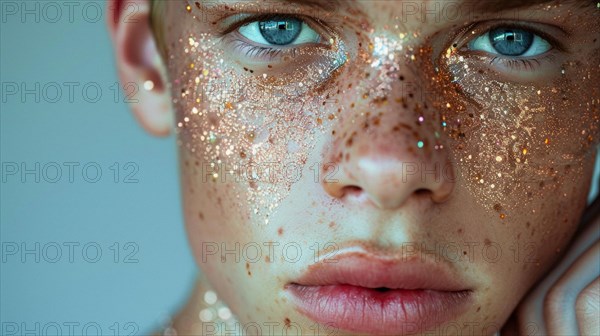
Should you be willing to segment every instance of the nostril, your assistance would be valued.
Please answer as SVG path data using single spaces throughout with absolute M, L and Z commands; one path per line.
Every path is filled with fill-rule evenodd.
M 357 186 L 353 185 L 348 185 L 350 186 L 344 186 L 342 192 L 344 196 L 356 196 L 360 195 L 363 191 L 363 189 Z
M 414 193 L 417 195 L 421 196 L 426 195 L 430 193 L 431 193 L 431 191 L 427 189 L 421 188 L 422 189 L 417 189 Z

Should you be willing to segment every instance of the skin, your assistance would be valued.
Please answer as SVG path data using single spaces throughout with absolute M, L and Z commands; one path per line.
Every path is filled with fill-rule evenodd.
M 184 216 L 190 245 L 203 274 L 186 308 L 179 314 L 174 327 L 181 334 L 203 334 L 198 318 L 205 290 L 214 290 L 242 324 L 276 322 L 280 331 L 293 323 L 306 334 L 315 334 L 315 323 L 297 311 L 284 292 L 285 285 L 297 279 L 320 256 L 336 258 L 327 248 L 355 247 L 394 255 L 409 243 L 421 255 L 431 254 L 473 291 L 473 304 L 452 322 L 465 334 L 491 334 L 503 327 L 503 334 L 595 334 L 598 328 L 596 300 L 600 285 L 594 263 L 599 258 L 598 219 L 578 227 L 585 207 L 597 148 L 600 88 L 600 12 L 592 6 L 582 7 L 566 1 L 521 10 L 518 17 L 530 18 L 528 28 L 548 34 L 564 47 L 552 49 L 533 66 L 491 60 L 489 53 L 465 49 L 469 41 L 491 29 L 481 21 L 514 19 L 515 10 L 491 14 L 467 9 L 464 16 L 450 20 L 446 14 L 423 22 L 419 11 L 405 17 L 399 4 L 389 1 L 349 1 L 334 10 L 316 12 L 325 23 L 334 21 L 337 28 L 318 31 L 334 40 L 329 46 L 313 46 L 285 59 L 280 56 L 260 63 L 217 37 L 228 9 L 219 6 L 209 13 L 189 1 L 167 1 L 161 9 L 159 47 L 150 29 L 150 3 L 140 0 L 109 17 L 122 83 L 153 81 L 154 89 L 141 91 L 140 104 L 131 107 L 139 121 L 151 134 L 178 136 Z M 250 179 L 238 167 L 271 167 L 280 173 L 289 163 L 302 177 Z M 260 246 L 262 255 L 254 261 L 254 249 L 244 250 L 247 246 Z M 286 243 L 300 248 L 298 259 L 294 249 L 282 251 Z M 311 8 L 299 7 L 301 15 L 310 16 Z M 233 251 L 239 243 L 240 249 L 223 257 L 223 247 Z M 448 325 L 441 325 L 431 333 L 441 334 Z M 123 17 L 137 18 L 136 23 L 123 23 Z M 452 245 L 457 256 L 442 249 Z M 249 12 L 248 2 L 236 9 Z M 474 21 L 481 24 L 460 30 Z

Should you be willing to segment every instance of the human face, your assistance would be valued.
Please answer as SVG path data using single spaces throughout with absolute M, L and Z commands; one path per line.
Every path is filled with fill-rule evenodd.
M 165 57 L 177 121 L 185 220 L 193 252 L 203 272 L 249 334 L 259 328 L 301 328 L 303 335 L 334 330 L 336 334 L 493 333 L 501 327 L 526 291 L 555 263 L 574 233 L 585 205 L 598 138 L 600 91 L 600 12 L 591 1 L 556 1 L 523 8 L 507 8 L 511 2 L 453 2 L 359 1 L 221 1 L 167 1 L 164 15 Z

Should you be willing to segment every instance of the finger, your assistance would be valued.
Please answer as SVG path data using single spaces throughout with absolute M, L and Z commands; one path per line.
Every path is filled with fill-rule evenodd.
M 596 218 L 595 220 L 585 227 L 582 231 L 574 240 L 570 249 L 559 264 L 532 290 L 522 302 L 517 309 L 519 329 L 519 334 L 524 335 L 548 335 L 545 325 L 544 310 L 544 301 L 548 292 L 558 280 L 569 268 L 581 254 L 582 254 L 595 242 L 600 241 L 600 218 Z
M 583 336 L 591 336 L 600 335 L 600 278 L 597 278 L 580 293 L 576 302 L 576 313 L 579 330 Z
M 577 299 L 580 293 L 592 282 L 600 276 L 600 241 L 598 241 L 578 258 L 572 265 L 559 279 L 549 291 L 544 301 L 544 316 L 548 333 L 552 335 L 579 335 L 575 309 Z

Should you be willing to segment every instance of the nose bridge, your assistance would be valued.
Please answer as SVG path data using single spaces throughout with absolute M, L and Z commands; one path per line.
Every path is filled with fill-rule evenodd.
M 334 197 L 344 197 L 349 194 L 361 194 L 380 207 L 391 208 L 401 206 L 410 196 L 427 192 L 433 201 L 444 201 L 451 192 L 454 173 L 448 161 L 448 155 L 442 139 L 442 126 L 445 122 L 434 106 L 435 95 L 427 93 L 426 75 L 418 68 L 418 63 L 398 62 L 394 65 L 378 64 L 378 70 L 373 79 L 368 80 L 369 91 L 358 94 L 363 98 L 359 103 L 355 103 L 349 116 L 339 120 L 341 132 L 331 148 L 330 156 L 340 166 L 337 182 L 325 185 L 325 189 Z M 401 59 L 405 56 L 396 48 L 392 57 L 388 56 L 386 60 Z M 375 55 L 378 47 L 375 43 Z

